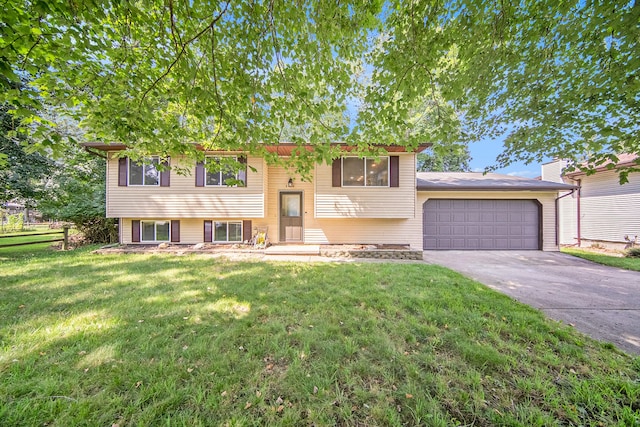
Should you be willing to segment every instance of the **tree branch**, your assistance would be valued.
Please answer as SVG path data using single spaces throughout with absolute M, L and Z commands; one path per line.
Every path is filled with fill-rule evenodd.
M 183 43 L 181 49 L 178 54 L 174 60 L 167 68 L 164 73 L 154 80 L 154 81 L 146 91 L 144 92 L 139 104 L 141 104 L 152 89 L 163 79 L 170 73 L 173 68 L 179 61 L 182 57 L 186 51 L 187 47 L 202 36 L 218 22 L 222 17 L 225 13 L 230 3 L 231 2 L 227 2 L 223 10 L 204 28 L 192 37 Z

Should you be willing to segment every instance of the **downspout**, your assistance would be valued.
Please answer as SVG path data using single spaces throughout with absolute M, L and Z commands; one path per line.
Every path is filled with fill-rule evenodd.
M 559 200 L 565 197 L 573 195 L 576 191 L 576 189 L 572 189 L 571 192 L 568 193 L 558 197 L 555 200 L 555 223 L 556 233 L 555 231 L 556 239 L 556 246 L 560 246 L 559 237 L 560 226 L 559 211 Z
M 581 195 L 581 179 L 577 179 L 576 182 L 578 186 L 577 197 L 577 220 L 576 224 L 577 228 L 577 247 L 581 247 L 581 199 L 580 201 Z

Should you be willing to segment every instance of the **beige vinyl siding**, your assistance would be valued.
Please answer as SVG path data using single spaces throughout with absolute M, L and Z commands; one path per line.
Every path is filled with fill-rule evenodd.
M 416 177 L 415 172 L 415 153 L 397 153 L 399 157 L 399 187 L 332 187 L 332 166 L 324 164 L 316 166 L 315 171 L 316 182 L 315 187 L 315 218 L 414 218 L 415 212 Z
M 204 226 L 202 219 L 180 219 L 180 244 L 195 244 L 203 242 L 204 234 L 203 230 Z M 132 244 L 132 220 L 137 219 L 146 220 L 147 218 L 122 218 L 120 221 L 120 236 L 122 244 Z M 156 218 L 149 218 L 155 220 L 171 220 L 176 218 L 165 218 L 160 217 Z
M 195 187 L 195 164 L 182 158 L 171 158 L 172 166 L 186 167 L 191 171 L 190 175 L 180 175 L 172 170 L 169 187 L 151 186 L 138 186 L 118 187 L 118 159 L 111 152 L 107 167 L 107 217 L 150 218 L 169 218 L 173 219 L 188 218 L 264 218 L 264 162 L 262 158 L 249 156 L 248 160 L 247 177 L 247 187 Z
M 542 206 L 542 249 L 545 251 L 556 251 L 560 249 L 556 242 L 556 227 L 555 204 L 556 192 L 532 192 L 520 191 L 516 192 L 500 191 L 491 192 L 489 191 L 419 191 L 417 200 L 420 211 L 420 216 L 422 216 L 422 206 L 427 200 L 432 198 L 443 199 L 523 199 L 538 200 Z M 422 227 L 419 231 L 422 238 Z
M 590 176 L 581 176 L 580 218 L 581 238 L 588 240 L 616 242 L 624 243 L 624 235 L 634 236 L 640 234 L 640 176 L 636 174 L 630 174 L 628 183 L 620 185 L 618 174 L 614 171 L 602 171 Z
M 312 244 L 409 244 L 412 249 L 422 250 L 421 220 L 417 218 L 406 219 L 344 218 L 342 219 L 317 219 L 305 229 L 305 243 Z
M 408 197 L 413 201 L 409 204 L 413 210 L 408 215 L 410 219 L 386 218 L 318 218 L 314 215 L 316 198 L 313 194 L 317 185 L 312 182 L 305 182 L 294 173 L 282 167 L 268 167 L 268 179 L 265 185 L 268 189 L 265 222 L 254 220 L 253 226 L 268 226 L 268 232 L 271 243 L 279 243 L 279 194 L 284 191 L 303 191 L 303 223 L 304 235 L 303 239 L 305 244 L 330 244 L 391 243 L 409 244 L 416 249 L 421 249 L 421 217 L 415 215 L 415 182 Z M 328 173 L 329 186 L 331 183 L 331 167 L 324 167 L 318 166 L 315 171 L 316 183 L 320 180 L 319 173 Z M 288 188 L 287 183 L 290 177 L 294 180 L 294 188 Z M 391 204 L 383 208 L 387 210 L 396 208 Z M 410 161 L 403 164 L 413 167 L 414 163 Z M 385 188 L 384 190 L 400 190 L 400 188 Z M 404 176 L 401 168 L 400 176 Z M 401 187 L 403 182 L 401 177 Z

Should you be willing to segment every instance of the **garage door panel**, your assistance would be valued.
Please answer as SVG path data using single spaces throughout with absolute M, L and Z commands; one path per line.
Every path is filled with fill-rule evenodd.
M 481 234 L 480 232 L 481 228 L 477 225 L 467 225 L 466 227 L 466 231 L 467 235 L 472 236 L 477 236 Z
M 456 211 L 452 213 L 452 221 L 457 222 L 465 222 L 466 218 L 465 212 L 463 211 Z
M 468 222 L 479 222 L 480 220 L 480 212 L 474 211 L 468 211 L 470 212 L 466 212 L 465 219 Z
M 536 250 L 540 248 L 540 206 L 535 200 L 491 200 L 473 199 L 469 200 L 431 199 L 425 202 L 423 206 L 423 243 L 425 249 L 532 249 Z

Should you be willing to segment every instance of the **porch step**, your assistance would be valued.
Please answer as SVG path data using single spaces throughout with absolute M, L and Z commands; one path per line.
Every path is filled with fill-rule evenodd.
M 264 250 L 265 255 L 320 255 L 320 249 L 319 245 L 272 245 Z

